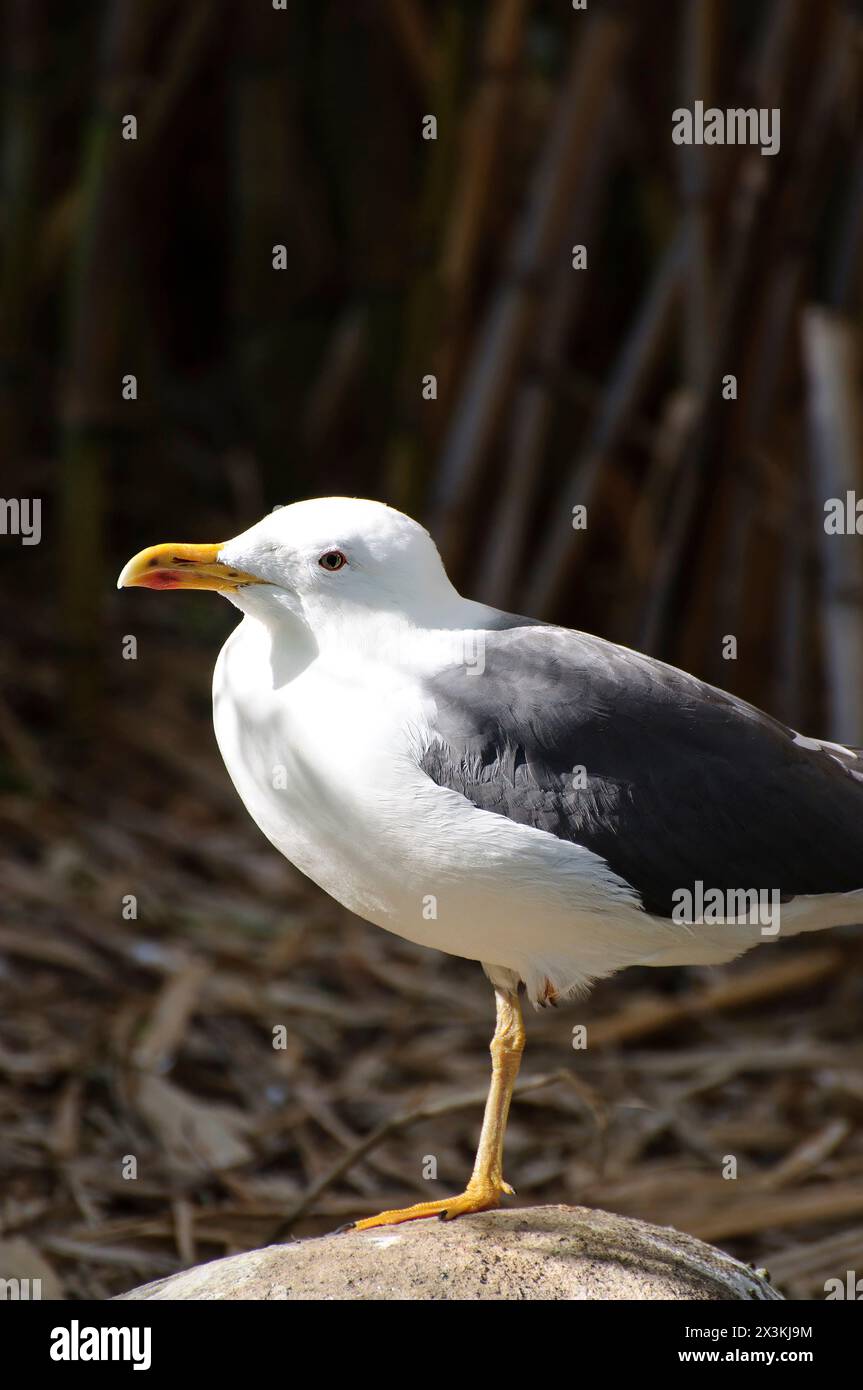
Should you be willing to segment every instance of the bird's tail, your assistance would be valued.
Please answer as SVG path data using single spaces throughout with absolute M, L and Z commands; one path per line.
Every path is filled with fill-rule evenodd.
M 680 938 L 673 944 L 667 944 L 640 963 L 655 966 L 725 963 L 760 944 L 768 944 L 807 932 L 818 931 L 834 927 L 863 924 L 863 889 L 841 894 L 803 895 L 778 906 L 770 921 L 747 922 L 706 923 L 680 927 Z

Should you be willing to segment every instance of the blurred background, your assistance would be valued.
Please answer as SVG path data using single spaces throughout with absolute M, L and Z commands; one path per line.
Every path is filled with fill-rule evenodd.
M 825 501 L 863 493 L 860 399 L 863 191 L 860 6 L 835 0 L 591 0 L 587 11 L 544 0 L 253 0 L 3 1 L 0 247 L 0 492 L 42 501 L 41 544 L 0 534 L 0 1276 L 43 1278 L 43 1296 L 102 1297 L 191 1263 L 461 1188 L 471 1165 L 487 1077 L 492 994 L 477 965 L 419 950 L 347 915 L 278 857 L 244 814 L 215 751 L 208 700 L 212 663 L 237 614 L 208 594 L 114 593 L 120 564 L 150 542 L 226 540 L 276 504 L 334 492 L 382 498 L 425 521 L 464 593 L 643 648 L 757 702 L 802 731 L 863 744 L 863 539 L 825 531 Z M 580 1201 L 688 1230 L 766 1268 L 786 1294 L 823 1298 L 825 1279 L 863 1268 L 863 938 L 853 930 L 796 941 L 717 970 L 629 971 L 574 1005 L 528 1017 L 528 1049 L 508 1139 L 508 1174 L 524 1202 Z M 781 109 L 781 148 L 674 145 L 671 111 L 694 104 Z M 572 1028 L 587 1023 L 590 1048 L 573 1052 Z

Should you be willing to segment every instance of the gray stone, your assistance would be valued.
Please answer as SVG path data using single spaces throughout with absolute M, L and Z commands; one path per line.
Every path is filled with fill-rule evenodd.
M 722 1252 L 687 1235 L 608 1213 L 579 1207 L 547 1206 L 490 1212 L 453 1221 L 424 1220 L 393 1227 L 329 1235 L 276 1245 L 214 1261 L 133 1289 L 120 1299 L 200 1300 L 776 1300 L 782 1297 L 762 1276 Z

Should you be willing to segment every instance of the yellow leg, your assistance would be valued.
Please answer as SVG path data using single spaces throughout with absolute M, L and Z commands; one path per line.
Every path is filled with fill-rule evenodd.
M 499 1206 L 502 1194 L 512 1194 L 513 1190 L 503 1179 L 503 1145 L 511 1098 L 520 1063 L 525 1037 L 518 993 L 495 986 L 496 1010 L 496 1028 L 490 1047 L 492 1062 L 492 1076 L 473 1173 L 464 1192 L 455 1197 L 419 1203 L 407 1208 L 387 1211 L 352 1224 L 349 1229 L 360 1230 L 435 1216 L 448 1221 L 461 1215 L 484 1211 Z

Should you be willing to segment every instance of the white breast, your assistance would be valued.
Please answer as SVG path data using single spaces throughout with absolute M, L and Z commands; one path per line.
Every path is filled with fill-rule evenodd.
M 318 658 L 274 677 L 269 631 L 256 619 L 246 618 L 223 648 L 214 675 L 214 722 L 218 744 L 230 775 L 246 807 L 265 835 L 293 864 L 351 911 L 412 941 L 517 971 L 538 994 L 546 977 L 564 991 L 628 964 L 668 942 L 667 927 L 642 913 L 631 890 L 598 857 L 582 847 L 475 808 L 460 795 L 434 784 L 418 766 L 418 753 L 429 730 L 420 686 L 401 673 L 347 655 L 330 663 Z
M 268 630 L 256 620 L 247 617 L 224 646 L 214 673 L 214 724 L 219 747 L 230 775 L 248 811 L 273 844 L 302 871 L 343 904 L 374 921 L 391 914 L 386 872 L 381 872 L 380 839 L 387 822 L 387 786 L 392 780 L 399 750 L 394 747 L 395 729 L 386 700 L 372 694 L 346 664 L 344 670 L 324 669 L 319 658 L 275 685 Z

